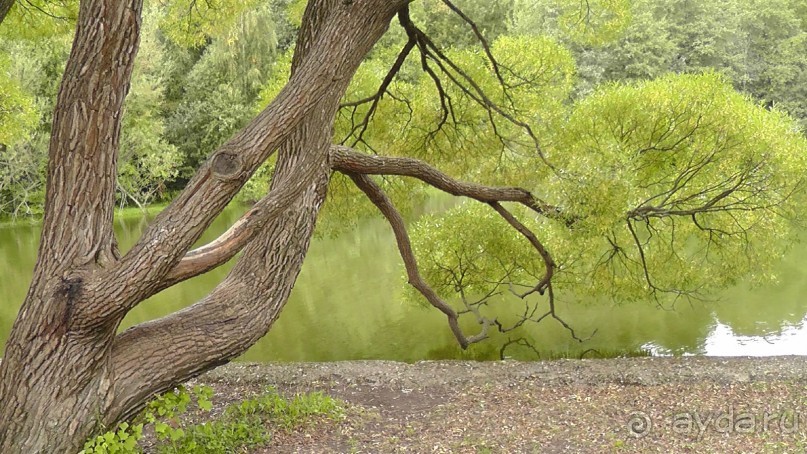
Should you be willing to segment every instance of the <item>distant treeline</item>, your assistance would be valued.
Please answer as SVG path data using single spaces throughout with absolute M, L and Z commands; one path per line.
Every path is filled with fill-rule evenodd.
M 472 18 L 484 36 L 492 42 L 503 36 L 545 35 L 562 43 L 571 53 L 576 65 L 572 99 L 588 95 L 603 83 L 655 78 L 668 73 L 719 71 L 735 86 L 769 108 L 786 111 L 807 127 L 807 3 L 801 0 L 618 0 L 591 2 L 593 9 L 570 16 L 563 8 L 563 0 L 515 0 L 505 1 L 457 0 L 456 4 Z M 248 2 L 227 20 L 213 22 L 227 27 L 210 27 L 202 34 L 189 32 L 197 18 L 179 16 L 152 1 L 145 12 L 138 62 L 126 107 L 119 162 L 118 203 L 142 206 L 166 199 L 185 184 L 201 161 L 262 109 L 288 76 L 289 58 L 304 1 L 276 0 L 269 2 Z M 61 76 L 73 34 L 68 19 L 26 17 L 0 26 L 0 217 L 34 216 L 42 213 L 50 123 Z M 428 0 L 413 4 L 413 17 L 445 49 L 467 50 L 480 44 L 470 28 L 440 0 Z M 402 31 L 385 37 L 370 57 L 394 55 L 405 38 Z M 265 181 L 256 180 L 244 193 L 244 199 L 256 198 L 256 193 L 265 190 Z M 380 70 L 365 76 L 364 85 L 377 87 L 385 73 Z M 26 20 L 40 21 L 38 28 L 28 26 Z M 609 8 L 596 9 L 598 3 L 610 3 Z M 266 178 L 266 172 L 260 172 L 257 179 Z M 348 132 L 336 131 L 340 139 Z

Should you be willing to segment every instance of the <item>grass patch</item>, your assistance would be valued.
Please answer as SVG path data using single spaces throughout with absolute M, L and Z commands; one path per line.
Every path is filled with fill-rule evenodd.
M 245 449 L 268 443 L 272 434 L 271 428 L 279 428 L 283 430 L 290 430 L 308 423 L 314 416 L 322 416 L 332 419 L 339 419 L 343 413 L 342 406 L 334 399 L 319 392 L 297 395 L 287 400 L 273 389 L 269 389 L 266 393 L 257 397 L 228 405 L 223 414 L 218 420 L 191 425 L 184 428 L 182 434 L 174 440 L 170 436 L 157 446 L 160 454 L 211 453 L 222 453 L 241 452 Z
M 142 449 L 136 442 L 142 437 L 144 430 L 153 432 L 157 440 L 156 451 L 161 454 L 229 453 L 240 452 L 268 443 L 274 430 L 291 430 L 309 423 L 315 417 L 323 417 L 331 419 L 343 418 L 343 407 L 340 402 L 319 392 L 296 395 L 290 399 L 285 398 L 272 388 L 256 397 L 228 405 L 221 416 L 213 420 L 209 418 L 202 423 L 186 423 L 182 417 L 194 399 L 199 410 L 208 411 L 212 408 L 212 390 L 208 387 L 196 387 L 192 391 L 182 388 L 163 394 L 150 403 L 137 424 L 123 423 L 114 430 L 101 435 L 87 442 L 81 454 L 140 453 Z
M 284 430 L 290 430 L 308 423 L 314 416 L 322 416 L 332 419 L 339 419 L 343 413 L 341 405 L 335 400 L 319 392 L 294 396 L 292 399 L 287 399 L 270 389 L 267 393 L 258 397 L 229 405 L 220 420 L 193 425 L 187 428 L 183 437 L 179 440 L 166 443 L 158 447 L 158 452 L 167 454 L 204 452 L 209 453 L 226 453 L 233 452 L 267 443 L 271 437 L 271 432 L 267 427 L 278 427 Z

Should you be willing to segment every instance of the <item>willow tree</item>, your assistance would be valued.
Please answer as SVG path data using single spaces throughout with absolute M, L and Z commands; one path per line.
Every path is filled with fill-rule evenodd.
M 284 306 L 299 271 L 334 172 L 343 175 L 380 210 L 392 226 L 411 286 L 443 314 L 462 348 L 485 338 L 490 330 L 507 331 L 525 323 L 554 317 L 555 284 L 627 289 L 626 294 L 690 294 L 752 274 L 778 254 L 778 244 L 766 239 L 786 233 L 795 210 L 807 146 L 786 116 L 764 110 L 735 93 L 717 76 L 672 78 L 639 86 L 613 86 L 575 107 L 566 106 L 574 68 L 568 53 L 549 40 L 525 41 L 510 37 L 489 44 L 473 21 L 449 0 L 442 3 L 461 18 L 480 43 L 481 52 L 446 50 L 421 30 L 409 14 L 409 0 L 310 0 L 303 16 L 288 79 L 264 110 L 211 155 L 172 203 L 156 217 L 129 252 L 120 253 L 112 227 L 122 111 L 138 49 L 142 1 L 83 0 L 80 4 L 76 34 L 55 109 L 49 155 L 46 202 L 39 255 L 30 289 L 9 337 L 0 369 L 0 452 L 66 452 L 77 450 L 90 434 L 135 415 L 153 395 L 235 358 L 266 333 Z M 407 177 L 480 204 L 464 204 L 440 218 L 429 218 L 416 229 L 420 248 L 431 248 L 422 268 L 417 261 L 408 227 L 382 181 L 373 175 Z M 202 300 L 174 314 L 118 332 L 122 318 L 148 296 L 221 265 L 240 254 L 230 274 Z M 202 233 L 270 156 L 275 160 L 270 190 L 217 240 L 192 250 Z M 396 16 L 401 44 L 366 96 L 345 96 L 355 73 Z M 491 298 L 504 287 L 527 301 L 524 313 L 509 324 L 486 312 Z M 464 182 L 408 154 L 428 156 L 462 179 L 484 179 L 486 184 Z M 459 321 L 466 313 L 477 330 L 470 332 Z M 412 75 L 412 62 L 423 74 Z

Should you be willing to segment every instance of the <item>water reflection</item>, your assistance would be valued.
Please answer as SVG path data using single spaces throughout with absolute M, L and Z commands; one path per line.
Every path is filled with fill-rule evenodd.
M 521 335 L 545 356 L 564 354 L 574 357 L 589 349 L 608 352 L 649 348 L 657 354 L 693 354 L 721 356 L 807 354 L 807 301 L 801 296 L 807 294 L 807 265 L 804 261 L 807 243 L 784 259 L 779 271 L 780 284 L 754 289 L 742 284 L 721 294 L 718 303 L 679 304 L 674 311 L 661 309 L 652 304 L 614 304 L 608 301 L 580 302 L 567 295 L 560 296 L 556 310 L 584 338 L 597 331 L 587 342 L 577 343 L 562 326 L 549 320 L 513 336 L 496 335 L 488 342 L 472 346 L 468 351 L 461 351 L 448 330 L 444 316 L 435 310 L 403 301 L 403 272 L 391 232 L 381 220 L 372 220 L 340 238 L 319 238 L 312 242 L 311 249 L 287 307 L 269 334 L 241 358 L 256 361 L 327 361 L 357 359 L 389 359 L 405 361 L 458 358 L 473 359 L 499 359 L 499 346 Z M 19 224 L 0 227 L 0 295 L 4 304 L 0 308 L 0 339 L 5 339 L 27 289 L 36 252 L 39 226 Z M 156 295 L 136 308 L 124 321 L 124 327 L 159 317 L 193 303 L 206 294 L 227 274 L 228 265 Z M 122 249 L 130 246 L 149 221 L 144 217 L 118 219 L 116 229 Z M 239 217 L 238 209 L 226 211 L 201 241 L 209 241 Z M 508 356 L 529 361 L 537 357 L 531 349 L 518 346 L 507 349 Z M 517 301 L 505 302 L 499 313 L 516 313 Z
M 764 356 L 787 355 L 807 355 L 807 317 L 801 323 L 791 326 L 787 326 L 781 331 L 765 335 L 751 336 L 738 334 L 729 326 L 718 322 L 706 340 L 702 353 L 709 356 Z

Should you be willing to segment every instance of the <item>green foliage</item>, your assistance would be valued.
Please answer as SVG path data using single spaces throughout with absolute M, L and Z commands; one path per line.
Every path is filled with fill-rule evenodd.
M 559 17 L 558 22 L 561 30 L 577 43 L 592 45 L 599 45 L 613 40 L 619 37 L 631 21 L 631 0 L 589 0 L 584 2 L 565 0 L 558 0 Z
M 478 47 L 479 41 L 469 24 L 453 11 L 441 0 L 425 0 L 411 4 L 411 14 L 414 21 L 425 30 L 434 41 L 446 47 Z M 513 0 L 508 0 L 493 2 L 484 2 L 463 0 L 451 1 L 457 7 L 476 24 L 480 33 L 491 42 L 507 32 L 512 20 Z
M 630 23 L 619 39 L 606 42 L 596 47 L 581 46 L 572 43 L 571 47 L 578 65 L 579 75 L 576 92 L 581 97 L 591 93 L 602 81 L 635 81 L 659 77 L 671 71 L 681 55 L 669 28 L 669 22 L 656 16 L 656 12 L 651 5 L 655 2 L 647 0 L 635 0 L 632 5 L 633 10 Z
M 47 153 L 52 112 L 58 87 L 58 80 L 61 75 L 68 50 L 68 42 L 64 37 L 56 36 L 35 41 L 0 38 L 2 67 L 0 79 L 6 75 L 14 88 L 10 92 L 16 94 L 11 118 L 6 119 L 2 113 L 4 108 L 0 106 L 0 135 L 5 137 L 0 144 L 0 214 L 14 218 L 25 215 L 29 216 L 41 214 L 44 197 L 44 185 Z M 0 92 L 9 93 L 7 85 L 0 81 Z
M 253 113 L 257 114 L 270 104 L 273 99 L 278 95 L 288 80 L 291 74 L 291 65 L 293 54 L 291 50 L 280 55 L 272 64 L 268 72 L 266 81 L 258 94 L 253 107 Z
M 21 145 L 8 147 L 0 147 L 0 191 L 0 213 L 13 219 L 23 216 L 35 216 L 41 214 L 44 201 L 45 155 L 42 151 L 47 147 L 47 143 L 41 135 L 37 135 L 34 139 Z
M 119 425 L 116 430 L 107 432 L 92 439 L 85 443 L 84 447 L 78 454 L 123 454 L 136 453 L 140 452 L 138 448 L 137 442 L 142 436 L 143 424 L 130 425 L 125 422 Z
M 204 411 L 210 411 L 212 406 L 211 398 L 213 394 L 212 388 L 205 386 L 195 386 L 190 392 L 184 385 L 173 390 L 158 396 L 148 404 L 142 414 L 135 420 L 139 421 L 134 424 L 123 422 L 114 429 L 88 440 L 79 454 L 133 454 L 141 452 L 138 442 L 143 437 L 143 428 L 148 425 L 153 426 L 155 434 L 158 440 L 164 440 L 172 444 L 183 441 L 186 432 L 179 426 L 179 418 L 186 413 L 190 404 L 195 400 L 197 407 Z
M 243 189 L 239 192 L 237 200 L 247 204 L 256 202 L 266 195 L 269 189 L 269 182 L 274 171 L 274 164 L 277 157 L 273 157 L 262 165 L 252 176 L 245 185 Z
M 160 23 L 160 28 L 165 31 L 166 36 L 178 45 L 186 47 L 198 47 L 204 45 L 209 38 L 217 38 L 228 33 L 232 26 L 243 13 L 248 11 L 260 2 L 253 0 L 246 1 L 228 0 L 208 0 L 204 1 L 188 0 L 177 0 L 169 2 L 161 2 L 165 9 L 165 13 Z
M 535 253 L 524 238 L 507 224 L 498 214 L 487 206 L 474 202 L 466 202 L 443 213 L 425 216 L 418 220 L 412 231 L 413 246 L 417 254 L 423 275 L 443 299 L 453 299 L 459 294 L 471 297 L 485 294 L 490 290 L 492 282 L 528 282 L 543 273 L 543 263 L 536 259 Z M 422 300 L 410 285 L 406 290 L 409 297 L 416 301 Z
M 488 123 L 488 115 L 451 83 L 444 84 L 445 93 L 452 98 L 453 116 L 444 112 L 433 81 L 415 67 L 407 68 L 402 79 L 393 83 L 391 90 L 397 98 L 406 99 L 407 103 L 385 96 L 379 104 L 373 125 L 362 137 L 366 142 L 383 150 L 384 154 L 420 157 L 454 175 L 462 175 L 473 170 L 479 176 L 491 168 L 478 168 L 481 155 L 490 158 L 489 164 L 498 165 L 499 152 L 504 153 L 499 135 L 509 138 L 521 138 L 522 129 L 512 126 L 498 114 L 493 114 L 499 128 L 497 136 Z M 574 63 L 570 54 L 554 40 L 544 37 L 508 37 L 498 38 L 491 46 L 502 68 L 502 77 L 511 88 L 508 96 L 503 92 L 485 56 L 475 49 L 455 49 L 446 52 L 486 93 L 493 102 L 506 107 L 508 111 L 523 114 L 541 132 L 556 122 L 573 84 Z M 346 98 L 350 100 L 359 99 L 372 95 L 394 56 L 393 52 L 384 53 L 378 52 L 376 57 L 364 63 L 354 79 Z M 348 142 L 357 137 L 359 131 L 353 129 L 364 117 L 369 106 L 363 105 L 351 115 L 342 114 L 337 120 L 335 141 L 343 140 L 353 130 Z M 473 161 L 456 159 L 457 152 L 473 158 Z M 437 128 L 442 121 L 446 128 Z
M 146 11 L 139 55 L 135 66 L 130 93 L 126 101 L 122 129 L 118 170 L 118 187 L 121 204 L 131 201 L 142 208 L 158 196 L 178 174 L 178 168 L 182 160 L 177 148 L 165 139 L 165 121 L 158 109 L 164 101 L 165 95 L 159 64 L 163 57 L 163 51 L 157 39 L 156 26 L 157 12 L 152 9 Z
M 576 91 L 577 96 L 588 95 L 602 82 L 635 80 L 659 77 L 669 72 L 690 73 L 717 70 L 728 76 L 734 87 L 770 104 L 774 104 L 800 119 L 803 127 L 807 112 L 807 93 L 804 88 L 807 68 L 807 54 L 804 50 L 804 2 L 788 0 L 763 1 L 759 0 L 709 0 L 696 2 L 685 0 L 631 0 L 629 11 L 617 2 L 609 2 L 611 6 L 587 2 L 547 0 L 542 2 L 517 1 L 514 6 L 515 22 L 509 33 L 522 34 L 547 34 L 558 38 L 571 49 L 577 62 L 580 77 Z M 564 28 L 562 18 L 566 10 L 572 16 L 584 14 L 586 4 L 592 5 L 592 11 L 606 12 L 611 8 L 620 25 L 593 42 L 582 39 L 580 32 Z M 624 24 L 624 30 L 616 32 Z M 623 24 L 622 19 L 631 19 Z M 592 30 L 603 30 L 602 26 Z
M 169 47 L 173 54 L 167 56 L 173 75 L 183 80 L 169 95 L 178 101 L 165 112 L 168 126 L 165 136 L 169 142 L 177 147 L 183 158 L 181 177 L 188 178 L 208 155 L 251 119 L 253 106 L 274 65 L 277 42 L 274 33 L 274 24 L 270 5 L 266 4 L 246 11 L 238 17 L 233 27 L 203 49 L 196 60 L 181 48 Z
M 266 393 L 258 397 L 229 405 L 222 416 L 216 421 L 198 424 L 187 427 L 179 437 L 160 447 L 160 452 L 178 454 L 203 452 L 210 453 L 222 453 L 237 452 L 268 442 L 272 433 L 267 429 L 267 425 L 278 426 L 282 429 L 289 430 L 302 424 L 314 416 L 322 416 L 330 418 L 341 418 L 341 407 L 335 400 L 320 393 L 297 395 L 290 402 L 270 388 Z
M 807 165 L 807 141 L 790 118 L 778 111 L 769 111 L 733 90 L 721 76 L 710 74 L 695 76 L 668 76 L 649 83 L 608 85 L 573 107 L 564 127 L 557 130 L 545 151 L 550 162 L 561 170 L 532 179 L 530 187 L 574 218 L 572 225 L 540 218 L 520 210 L 521 218 L 549 248 L 558 266 L 555 285 L 581 296 L 609 295 L 619 301 L 707 294 L 745 277 L 757 283 L 776 279 L 769 271 L 786 249 L 804 198 L 802 173 Z M 494 290 L 502 282 L 531 286 L 543 276 L 543 264 L 525 239 L 511 229 L 488 207 L 466 203 L 446 213 L 419 220 L 413 232 L 413 241 L 427 279 L 445 298 L 458 295 L 477 296 Z
M 625 226 L 625 213 L 646 205 L 681 214 L 643 220 L 635 225 L 647 255 L 647 267 L 652 270 L 656 287 L 685 291 L 712 290 L 728 285 L 747 273 L 759 281 L 768 278 L 764 270 L 782 255 L 782 239 L 793 228 L 788 219 L 798 219 L 800 198 L 791 197 L 793 191 L 800 191 L 807 144 L 795 125 L 783 113 L 767 111 L 734 91 L 722 78 L 709 74 L 702 76 L 671 76 L 634 86 L 616 85 L 603 90 L 576 106 L 558 146 L 564 151 L 551 156 L 569 175 L 552 182 L 564 198 L 564 206 L 584 219 L 572 230 L 603 236 L 599 247 L 587 248 L 600 254 L 618 253 L 625 260 L 612 258 L 605 264 L 590 255 L 587 263 L 594 264 L 592 288 L 615 286 L 636 298 L 649 289 L 641 271 L 639 252 L 630 244 L 637 241 Z
M 29 94 L 25 93 L 18 80 L 12 79 L 11 68 L 11 59 L 9 55 L 0 52 L 0 122 L 3 126 L 0 130 L 0 144 L 7 145 L 12 145 L 28 137 L 36 122 L 38 113 L 34 104 L 34 100 Z M 4 40 L 0 39 L 0 44 L 5 48 Z
M 787 0 L 774 0 L 770 1 L 746 0 L 749 6 L 742 14 L 746 45 L 738 54 L 735 74 L 736 82 L 742 90 L 747 91 L 768 103 L 786 111 L 802 120 L 802 126 L 807 126 L 807 34 L 791 2 Z
M 300 27 L 306 6 L 308 2 L 307 0 L 289 0 L 285 10 L 290 22 L 297 28 Z
M 272 389 L 257 397 L 228 405 L 223 414 L 214 420 L 195 424 L 186 424 L 183 419 L 192 404 L 205 413 L 212 409 L 213 389 L 206 386 L 195 386 L 190 390 L 181 386 L 158 397 L 147 404 L 146 408 L 136 424 L 122 423 L 115 429 L 89 440 L 79 454 L 132 454 L 142 452 L 137 442 L 142 438 L 144 427 L 152 427 L 158 443 L 158 452 L 171 454 L 220 453 L 244 452 L 243 450 L 268 442 L 271 434 L 267 424 L 287 431 L 305 423 L 315 415 L 335 419 L 342 418 L 342 407 L 337 401 L 318 392 L 296 395 L 289 401 Z
M 250 420 L 255 419 L 264 422 L 270 422 L 286 429 L 290 429 L 304 422 L 313 416 L 321 415 L 332 418 L 340 418 L 342 414 L 342 408 L 336 400 L 319 392 L 295 395 L 290 401 L 278 394 L 276 390 L 270 388 L 264 395 L 229 406 L 224 413 L 236 419 Z
M 23 1 L 15 1 L 9 14 L 5 19 L 0 27 L 0 38 L 36 40 L 68 35 L 73 32 L 78 13 L 79 0 L 25 0 Z
M 579 45 L 599 47 L 619 38 L 631 23 L 634 0 L 598 0 L 581 2 L 576 0 L 546 0 L 542 1 L 516 0 L 513 5 L 514 23 L 510 33 L 548 34 Z

